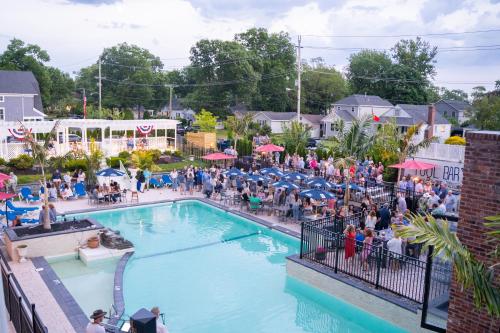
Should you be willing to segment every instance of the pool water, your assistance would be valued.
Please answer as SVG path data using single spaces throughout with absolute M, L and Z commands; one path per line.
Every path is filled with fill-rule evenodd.
M 98 212 L 81 215 L 92 217 L 104 225 L 120 231 L 124 237 L 134 243 L 136 251 L 127 264 L 124 275 L 125 316 L 131 315 L 140 308 L 158 306 L 165 315 L 167 326 L 170 332 L 198 333 L 211 332 L 223 333 L 244 332 L 357 332 L 405 332 L 399 328 L 354 306 L 335 298 L 286 275 L 286 257 L 297 253 L 300 245 L 298 240 L 200 202 L 188 201 L 168 204 Z M 62 273 L 61 279 L 85 311 L 99 307 L 106 309 L 111 305 L 90 305 L 91 298 L 89 293 L 76 293 L 66 285 L 76 278 Z M 53 264 L 57 273 L 72 270 L 59 263 Z M 95 266 L 84 268 L 75 266 L 74 270 L 85 274 L 86 270 L 95 270 Z M 92 276 L 82 277 L 79 283 L 92 283 Z

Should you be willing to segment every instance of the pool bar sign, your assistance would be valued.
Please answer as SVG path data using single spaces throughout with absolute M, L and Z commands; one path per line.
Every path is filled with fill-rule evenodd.
M 416 176 L 420 178 L 425 179 L 429 177 L 434 180 L 443 181 L 449 184 L 461 185 L 463 178 L 463 163 L 438 160 L 421 158 L 414 158 L 417 160 L 424 162 L 431 163 L 437 165 L 433 169 L 423 170 L 405 170 L 405 175 Z

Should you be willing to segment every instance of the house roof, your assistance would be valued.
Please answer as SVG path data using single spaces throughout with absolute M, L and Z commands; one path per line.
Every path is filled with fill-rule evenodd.
M 274 121 L 288 121 L 293 119 L 297 114 L 298 113 L 292 112 L 277 112 L 267 111 L 263 111 L 259 113 L 261 113 L 271 120 Z
M 40 94 L 40 91 L 38 83 L 35 77 L 31 71 L 16 71 L 0 70 L 0 93 L 21 94 L 30 94 L 34 95 L 34 106 L 39 112 L 43 111 L 43 106 Z M 25 112 L 25 116 L 32 116 L 27 114 Z M 34 114 L 33 116 L 39 116 L 38 114 Z
M 345 110 L 333 110 L 331 113 L 322 118 L 322 121 L 333 121 L 335 117 L 336 118 L 339 118 L 343 120 L 345 122 L 352 122 L 355 118 L 349 111 Z
M 436 108 L 439 108 L 439 104 L 444 103 L 451 107 L 452 108 L 458 111 L 463 111 L 471 107 L 470 103 L 466 101 L 450 100 L 441 100 L 436 103 Z
M 399 104 L 395 107 L 398 107 L 405 111 L 413 120 L 415 124 L 422 122 L 427 123 L 428 117 L 428 105 L 423 105 L 403 104 Z M 449 124 L 449 121 L 436 111 L 435 116 L 435 124 Z M 398 121 L 398 119 L 395 120 Z M 399 117 L 394 117 L 397 118 Z
M 311 114 L 302 114 L 301 117 L 304 118 L 313 124 L 319 125 L 324 116 L 323 115 Z
M 355 106 L 366 105 L 375 106 L 390 107 L 394 106 L 390 102 L 378 96 L 373 95 L 369 95 L 353 94 L 338 101 L 333 104 L 338 105 L 351 105 Z

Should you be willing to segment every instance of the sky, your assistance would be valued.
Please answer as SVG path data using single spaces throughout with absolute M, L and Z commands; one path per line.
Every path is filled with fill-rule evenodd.
M 2 26 L 0 33 L 0 53 L 4 50 L 11 38 L 16 37 L 26 42 L 40 45 L 51 57 L 50 65 L 57 67 L 71 74 L 95 62 L 104 48 L 123 42 L 131 43 L 146 48 L 163 60 L 166 69 L 179 68 L 189 63 L 189 50 L 199 39 L 206 38 L 230 40 L 238 33 L 253 27 L 263 27 L 273 32 L 287 31 L 295 43 L 298 35 L 302 35 L 303 59 L 322 57 L 327 64 L 344 71 L 351 51 L 337 48 L 362 48 L 389 49 L 402 37 L 376 37 L 372 36 L 428 34 L 500 29 L 500 0 L 319 0 L 315 1 L 297 0 L 21 0 L 0 0 L 0 19 Z M 500 79 L 500 31 L 423 37 L 430 43 L 444 49 L 437 56 L 437 74 L 434 84 L 452 89 L 462 89 L 469 92 L 473 86 L 482 85 L 492 89 L 495 81 Z M 465 47 L 486 46 L 492 50 L 480 50 L 458 51 L 457 47 Z

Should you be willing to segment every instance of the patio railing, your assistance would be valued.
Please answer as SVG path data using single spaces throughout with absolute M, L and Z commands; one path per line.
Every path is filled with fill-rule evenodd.
M 321 219 L 316 221 L 302 223 L 300 258 L 308 260 L 329 268 L 335 273 L 340 272 L 365 282 L 377 289 L 382 289 L 419 303 L 423 303 L 426 267 L 426 261 L 420 260 L 419 251 L 419 246 L 415 244 L 407 244 L 405 252 L 413 255 L 401 255 L 387 250 L 387 243 L 379 240 L 374 241 L 373 245 L 368 249 L 363 249 L 363 243 L 356 242 L 354 256 L 348 259 L 345 258 L 345 251 L 346 237 L 343 233 L 338 231 L 345 221 Z M 451 275 L 451 268 L 438 262 L 432 264 L 433 270 L 432 283 L 430 292 L 434 298 L 448 292 Z M 366 256 L 367 266 L 363 268 L 362 261 L 363 256 Z M 322 254 L 322 250 L 327 252 Z
M 47 333 L 48 331 L 39 316 L 35 308 L 35 304 L 31 304 L 22 290 L 15 276 L 11 271 L 7 262 L 0 252 L 0 268 L 3 285 L 3 289 L 6 308 L 9 314 L 9 318 L 13 325 L 17 333 Z

